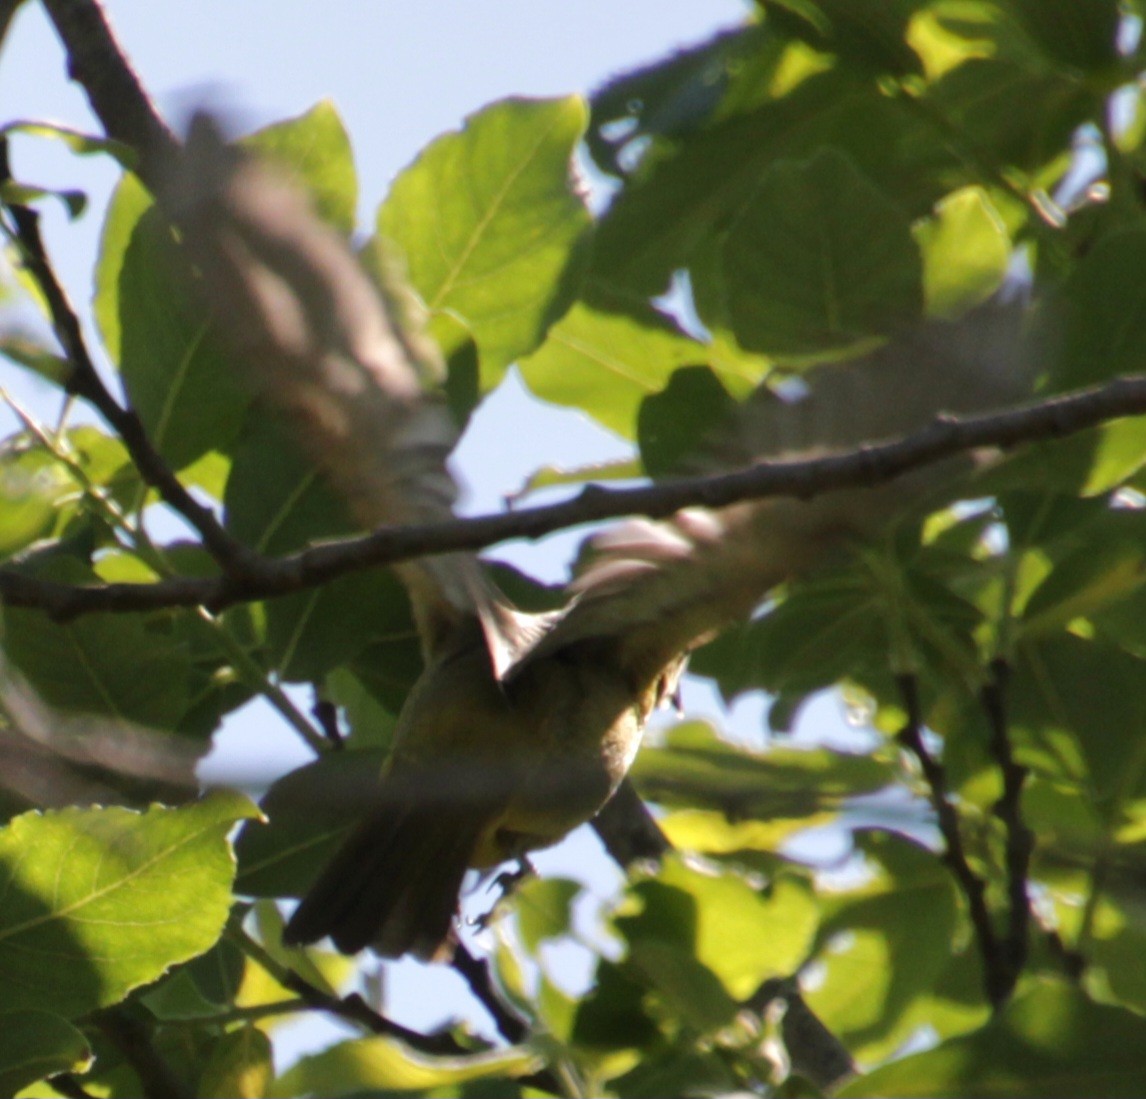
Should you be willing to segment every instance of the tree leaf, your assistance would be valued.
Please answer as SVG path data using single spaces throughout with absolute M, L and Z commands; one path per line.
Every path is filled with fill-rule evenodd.
M 173 729 L 186 712 L 191 670 L 187 652 L 177 637 L 168 636 L 139 616 L 93 613 L 59 625 L 41 611 L 5 607 L 2 612 L 4 653 L 49 706 L 105 716 L 156 729 Z M 35 574 L 64 582 L 94 583 L 98 578 L 75 559 L 58 558 L 34 563 Z
M 238 442 L 225 494 L 225 525 L 239 539 L 263 553 L 282 554 L 318 542 L 359 533 L 349 520 L 343 501 L 329 488 L 311 462 L 300 453 L 280 424 L 265 416 L 251 416 Z M 406 593 L 389 570 L 355 572 L 313 589 L 269 601 L 266 608 L 267 643 L 271 661 L 279 675 L 287 681 L 319 681 L 329 670 L 355 657 L 368 646 L 383 641 L 418 648 Z
M 215 1045 L 200 1077 L 196 1093 L 202 1099 L 260 1099 L 267 1095 L 274 1074 L 271 1043 L 266 1034 L 257 1027 L 248 1025 L 225 1034 Z
M 308 889 L 323 862 L 333 853 L 336 845 L 369 808 L 371 794 L 376 791 L 385 753 L 377 749 L 349 750 L 328 753 L 318 760 L 292 772 L 273 784 L 260 805 L 268 822 L 244 826 L 235 846 L 240 866 L 236 886 L 242 893 L 257 896 L 296 896 Z
M 731 223 L 721 250 L 728 318 L 741 346 L 772 355 L 805 355 L 849 347 L 862 339 L 887 332 L 920 315 L 923 298 L 920 259 L 907 214 L 839 152 L 829 148 L 805 162 L 778 161 L 762 175 L 749 203 Z
M 354 230 L 357 212 L 357 181 L 349 135 L 332 101 L 322 100 L 308 111 L 298 116 L 264 127 L 243 140 L 245 146 L 290 169 L 293 176 L 306 187 L 320 216 L 348 236 Z
M 401 248 L 411 282 L 433 314 L 457 314 L 478 345 L 483 390 L 499 382 L 508 364 L 539 346 L 549 326 L 565 312 L 575 290 L 576 251 L 589 226 L 588 212 L 570 184 L 570 159 L 586 125 L 586 108 L 578 97 L 549 100 L 507 99 L 468 117 L 462 130 L 436 139 L 397 179 L 377 218 L 378 237 Z M 433 326 L 448 359 L 461 339 L 458 327 Z
M 434 1089 L 447 1089 L 454 1092 L 467 1082 L 487 1079 L 510 1080 L 536 1071 L 542 1065 L 539 1056 L 526 1050 L 512 1048 L 464 1057 L 413 1058 L 399 1043 L 387 1038 L 365 1038 L 340 1043 L 321 1053 L 303 1058 L 276 1081 L 269 1094 L 278 1098 L 308 1093 L 334 1097 L 376 1091 L 427 1093 Z
M 1010 241 L 1000 216 L 981 187 L 971 186 L 953 192 L 936 205 L 934 216 L 917 225 L 915 235 L 922 254 L 924 294 L 927 316 L 952 319 L 988 298 L 1001 285 L 1011 258 Z
M 230 909 L 234 862 L 226 836 L 237 820 L 254 816 L 258 810 L 240 794 L 219 793 L 177 810 L 155 806 L 143 813 L 120 808 L 67 809 L 21 814 L 0 831 L 0 864 L 5 902 L 0 918 L 0 972 L 9 1009 L 45 1009 L 71 1018 L 119 1001 L 132 989 L 153 980 L 173 965 L 206 951 L 218 938 Z
M 49 1011 L 24 1010 L 0 1012 L 0 1094 L 11 1095 L 47 1076 L 65 1072 L 84 1072 L 91 1062 L 92 1052 L 83 1034 L 62 1017 Z
M 212 449 L 225 448 L 235 436 L 251 398 L 213 331 L 208 311 L 197 295 L 189 265 L 178 247 L 172 229 L 134 176 L 125 176 L 112 197 L 105 222 L 96 274 L 96 314 L 106 347 L 122 374 L 129 398 L 158 450 L 178 470 Z
M 656 876 L 631 885 L 628 896 L 639 906 L 637 914 L 619 914 L 614 923 L 635 952 L 638 944 L 654 942 L 682 953 L 691 963 L 679 975 L 689 983 L 691 967 L 698 963 L 718 978 L 728 996 L 738 1000 L 751 995 L 767 977 L 790 975 L 805 958 L 819 921 L 816 903 L 805 884 L 788 875 L 777 877 L 766 891 L 759 891 L 734 872 L 712 873 L 693 869 L 677 858 L 667 859 Z M 666 955 L 658 951 L 659 962 L 646 966 L 634 955 L 637 967 L 654 986 Z M 728 1020 L 717 1018 L 716 1003 L 709 995 L 710 1022 L 718 1027 Z
M 892 1096 L 1028 1097 L 1054 1099 L 1085 1095 L 1131 1098 L 1142 1093 L 1143 1075 L 1140 1051 L 1144 1027 L 1141 1017 L 1127 1010 L 1093 1003 L 1079 990 L 1050 979 L 1035 982 L 995 1019 L 973 1034 L 955 1038 L 925 1052 L 912 1055 L 853 1081 L 838 1093 L 841 1097 Z
M 581 883 L 567 879 L 553 878 L 542 880 L 529 880 L 513 893 L 516 901 L 514 909 L 520 933 L 528 949 L 534 953 L 542 941 L 559 937 L 570 932 L 573 902 L 581 892 Z
M 1058 344 L 1061 351 L 1053 376 L 1057 388 L 1067 389 L 1107 380 L 1120 374 L 1137 372 L 1146 357 L 1146 294 L 1137 275 L 1146 263 L 1146 229 L 1136 228 L 1104 236 L 1072 270 L 1063 289 L 1063 329 Z

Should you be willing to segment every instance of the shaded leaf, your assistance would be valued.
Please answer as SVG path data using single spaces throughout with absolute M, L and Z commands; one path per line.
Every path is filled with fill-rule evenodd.
M 83 1034 L 62 1017 L 45 1010 L 24 1010 L 0 1012 L 0 1094 L 11 1095 L 40 1079 L 57 1073 L 86 1071 L 93 1054 Z
M 346 750 L 327 753 L 320 759 L 286 775 L 273 784 L 260 805 L 268 822 L 245 825 L 235 845 L 239 863 L 236 890 L 255 896 L 297 896 L 306 891 L 322 865 L 348 831 L 371 805 L 370 796 L 376 791 L 385 752 L 377 750 Z
M 209 313 L 197 296 L 189 266 L 177 245 L 173 231 L 135 177 L 125 176 L 114 193 L 105 221 L 96 272 L 95 312 L 105 345 L 118 366 L 131 401 L 158 450 L 178 470 L 210 450 L 227 446 L 236 434 L 250 398 L 212 330 Z
M 274 420 L 252 415 L 237 445 L 225 495 L 225 525 L 237 538 L 265 554 L 292 552 L 308 544 L 358 533 L 347 517 L 345 506 Z M 266 608 L 267 642 L 272 666 L 288 681 L 317 681 L 328 671 L 382 640 L 417 647 L 407 597 L 395 577 L 387 569 L 355 572 L 318 587 L 269 601 Z
M 645 747 L 638 756 L 631 773 L 644 795 L 655 801 L 687 807 L 710 806 L 721 810 L 731 822 L 756 819 L 766 822 L 817 817 L 822 811 L 837 812 L 845 798 L 877 790 L 893 782 L 896 774 L 890 766 L 871 757 L 832 752 L 826 749 L 804 750 L 771 746 L 767 751 L 755 753 L 736 748 L 716 738 L 706 725 L 690 722 L 674 728 L 665 747 Z
M 762 175 L 749 203 L 730 225 L 721 250 L 729 321 L 741 346 L 773 355 L 804 355 L 851 346 L 864 338 L 888 332 L 921 314 L 923 295 L 919 254 L 906 213 L 838 151 L 825 150 L 806 162 L 779 161 Z
M 188 654 L 179 639 L 163 634 L 136 615 L 91 614 L 57 625 L 44 612 L 6 607 L 3 611 L 3 645 L 7 657 L 49 705 L 66 710 L 97 714 L 156 729 L 173 729 L 187 710 L 190 669 Z M 35 574 L 65 582 L 92 583 L 97 578 L 77 560 L 60 558 L 34 563 Z

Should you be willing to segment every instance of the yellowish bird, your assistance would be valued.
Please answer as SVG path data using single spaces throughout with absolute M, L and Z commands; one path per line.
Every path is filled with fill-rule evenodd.
M 673 693 L 688 652 L 730 622 L 746 617 L 774 585 L 805 573 L 885 523 L 892 512 L 940 476 L 932 467 L 879 488 L 830 492 L 811 500 L 773 499 L 711 511 L 689 509 L 664 522 L 631 520 L 593 537 L 587 562 L 562 612 L 534 616 L 517 611 L 486 581 L 476 557 L 456 553 L 398 565 L 412 600 L 427 666 L 402 710 L 378 800 L 307 894 L 287 926 L 286 941 L 306 944 L 328 935 L 346 953 L 370 946 L 384 956 L 448 957 L 461 882 L 468 867 L 487 868 L 551 844 L 594 816 L 615 792 L 635 757 L 649 713 Z M 378 287 L 364 272 L 341 236 L 316 215 L 302 191 L 267 165 L 222 143 L 209 119 L 198 118 L 164 199 L 200 269 L 214 309 L 258 392 L 280 410 L 364 527 L 449 518 L 455 489 L 444 464 L 456 432 L 446 408 L 426 387 L 436 363 L 434 350 L 401 321 L 401 290 Z M 918 429 L 940 411 L 963 412 L 1006 404 L 1030 391 L 1020 352 L 1019 307 L 991 304 L 950 323 L 926 323 L 859 359 L 810 371 L 802 399 L 787 402 L 764 390 L 745 405 L 709 452 L 712 460 L 740 464 L 762 456 L 822 454 Z

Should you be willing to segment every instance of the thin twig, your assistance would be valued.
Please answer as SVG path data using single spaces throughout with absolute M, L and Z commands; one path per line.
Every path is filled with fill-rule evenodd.
M 86 1090 L 74 1074 L 64 1073 L 48 1077 L 47 1081 L 54 1091 L 68 1099 L 97 1099 L 92 1093 Z
M 259 943 L 246 934 L 236 923 L 227 930 L 228 937 L 249 957 L 281 985 L 297 994 L 302 1005 L 355 1023 L 371 1033 L 399 1039 L 417 1051 L 432 1055 L 456 1055 L 470 1052 L 447 1033 L 428 1035 L 408 1028 L 387 1018 L 375 1010 L 357 993 L 342 997 L 331 994 L 309 982 L 292 969 L 281 963 Z
M 494 987 L 490 977 L 488 963 L 475 958 L 459 943 L 455 950 L 452 963 L 454 969 L 463 977 L 471 991 L 490 1015 L 502 1036 L 512 1044 L 520 1043 L 528 1037 L 528 1029 L 523 1021 L 507 1009 Z
M 433 524 L 386 527 L 364 536 L 326 543 L 276 558 L 253 557 L 243 563 L 243 575 L 211 578 L 181 577 L 149 584 L 67 585 L 38 580 L 11 570 L 0 570 L 0 597 L 11 605 L 40 607 L 60 621 L 94 611 L 134 612 L 179 606 L 204 605 L 216 610 L 241 602 L 259 600 L 312 588 L 347 573 L 455 550 L 476 550 L 511 539 L 533 539 L 580 524 L 635 514 L 661 519 L 689 506 L 721 507 L 747 500 L 786 496 L 806 499 L 837 489 L 873 486 L 965 450 L 1022 443 L 1066 436 L 1116 418 L 1146 414 L 1146 375 L 1136 375 L 1004 411 L 964 417 L 940 417 L 923 429 L 898 439 L 812 459 L 765 461 L 732 473 L 677 479 L 629 489 L 585 488 L 573 501 Z
M 1009 668 L 1004 660 L 995 660 L 991 667 L 991 677 L 981 690 L 982 704 L 990 726 L 989 750 L 1000 771 L 1004 788 L 993 809 L 995 815 L 1003 825 L 1005 833 L 1005 863 L 1007 882 L 1008 910 L 1006 932 L 1000 943 L 1000 958 L 1002 969 L 998 976 L 997 1004 L 1010 996 L 1026 962 L 1029 948 L 1030 926 L 1030 903 L 1028 893 L 1028 875 L 1033 846 L 1033 835 L 1022 819 L 1021 808 L 1022 790 L 1028 771 L 1014 760 L 1008 729 L 1005 694 Z
M 906 722 L 896 738 L 919 762 L 944 844 L 942 859 L 954 876 L 967 902 L 970 916 L 983 960 L 987 995 L 994 1007 L 1001 1004 L 1011 989 L 1000 995 L 1005 967 L 1000 944 L 986 900 L 986 883 L 970 866 L 963 842 L 957 813 L 949 798 L 945 768 L 928 750 L 922 736 L 923 721 L 916 677 L 910 674 L 903 674 L 896 677 L 906 713 Z

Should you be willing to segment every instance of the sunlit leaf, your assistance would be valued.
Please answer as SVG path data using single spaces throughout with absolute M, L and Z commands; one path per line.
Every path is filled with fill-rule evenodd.
M 217 940 L 230 909 L 234 862 L 226 836 L 237 821 L 255 814 L 255 807 L 240 795 L 220 793 L 180 809 L 153 807 L 143 814 L 120 808 L 67 809 L 19 816 L 0 832 L 0 864 L 6 898 L 0 922 L 0 970 L 9 1010 L 39 1008 L 72 1017 L 121 1000 L 131 989 L 158 978 L 169 967 L 204 952 Z
M 303 1058 L 274 1083 L 269 1095 L 286 1097 L 306 1092 L 334 1097 L 375 1090 L 417 1093 L 440 1089 L 457 1090 L 468 1082 L 486 1079 L 511 1080 L 534 1071 L 540 1065 L 538 1056 L 528 1051 L 511 1049 L 463 1057 L 432 1058 L 415 1056 L 394 1040 L 386 1038 L 363 1038 L 340 1043 L 321 1053 Z
M 937 205 L 934 217 L 919 224 L 914 232 L 922 253 L 924 294 L 927 316 L 952 318 L 989 297 L 1002 283 L 1010 257 L 1010 243 L 1001 219 L 981 187 L 968 187 L 952 193 Z
M 945 1042 L 932 1050 L 906 1057 L 854 1081 L 837 1094 L 844 1096 L 889 1096 L 1046 1097 L 1056 1099 L 1088 1094 L 1129 1098 L 1140 1094 L 1143 1081 L 1140 1048 L 1144 1025 L 1140 1016 L 1125 1010 L 1093 1003 L 1079 990 L 1055 981 L 1045 980 L 1034 984 L 980 1031 Z
M 379 237 L 401 248 L 411 282 L 433 314 L 458 315 L 478 345 L 484 389 L 498 382 L 508 364 L 537 348 L 549 326 L 567 309 L 576 285 L 568 270 L 590 221 L 583 204 L 570 184 L 570 158 L 586 124 L 586 107 L 578 97 L 549 100 L 510 99 L 496 103 L 469 117 L 461 131 L 438 138 L 399 176 L 378 215 Z M 448 358 L 460 332 L 455 326 L 433 326 Z

